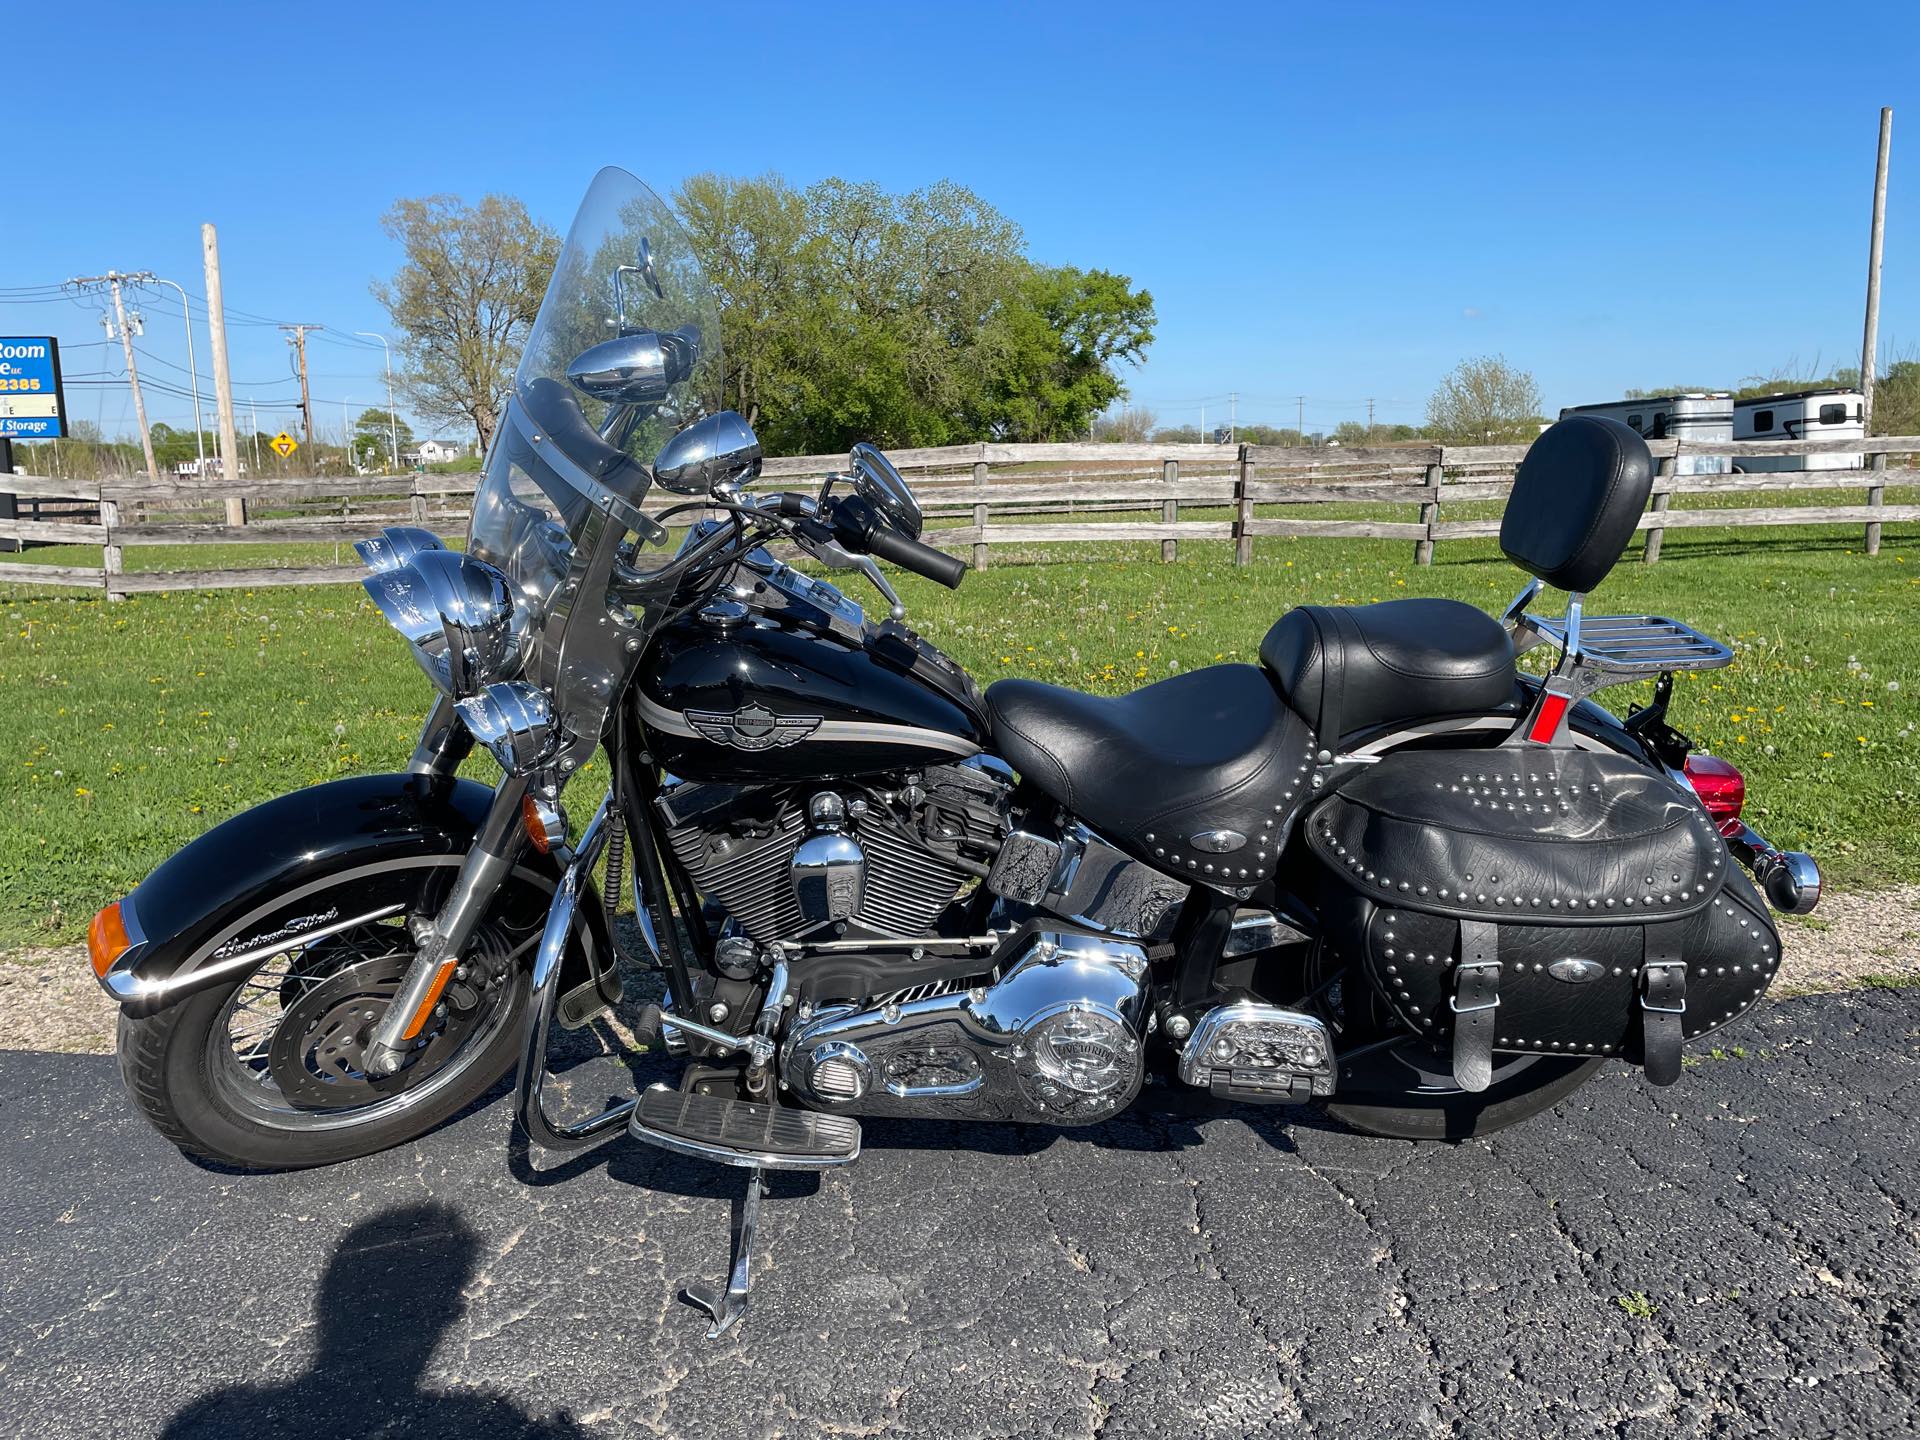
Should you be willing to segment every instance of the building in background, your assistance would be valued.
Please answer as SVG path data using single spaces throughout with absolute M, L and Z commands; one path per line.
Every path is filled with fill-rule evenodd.
M 459 459 L 465 454 L 465 445 L 457 440 L 429 439 L 420 442 L 416 448 L 402 457 L 409 463 L 429 464 L 443 463 Z

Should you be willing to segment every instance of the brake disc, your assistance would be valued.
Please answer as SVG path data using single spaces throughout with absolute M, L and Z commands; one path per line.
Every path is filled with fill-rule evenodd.
M 364 1071 L 363 1054 L 371 1030 L 397 993 L 414 956 L 405 948 L 343 967 L 323 979 L 305 982 L 277 1024 L 267 1053 L 268 1073 L 288 1103 L 306 1110 L 346 1110 L 385 1099 L 422 1083 L 450 1062 L 504 994 L 501 973 L 485 952 L 492 948 L 477 943 L 462 968 L 466 973 L 448 985 L 402 1068 L 390 1076 L 374 1077 Z

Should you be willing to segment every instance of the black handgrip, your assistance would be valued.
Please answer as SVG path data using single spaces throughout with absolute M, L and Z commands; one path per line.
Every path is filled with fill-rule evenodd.
M 966 564 L 959 559 L 881 524 L 867 536 L 867 548 L 871 554 L 952 589 L 959 588 L 966 573 Z
M 844 547 L 876 556 L 952 589 L 958 589 L 966 573 L 965 563 L 892 528 L 874 505 L 860 496 L 845 496 L 832 503 L 829 513 L 832 530 Z

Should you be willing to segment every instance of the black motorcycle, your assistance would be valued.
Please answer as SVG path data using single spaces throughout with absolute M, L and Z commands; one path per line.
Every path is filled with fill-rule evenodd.
M 127 1085 L 149 1120 L 186 1152 L 249 1168 L 317 1165 L 393 1147 L 456 1114 L 518 1062 L 518 1116 L 535 1143 L 564 1151 L 619 1136 L 749 1171 L 729 1282 L 694 1294 L 722 1333 L 741 1316 L 763 1173 L 853 1162 L 864 1115 L 1082 1126 L 1115 1116 L 1151 1081 L 1255 1105 L 1317 1102 L 1362 1131 L 1421 1140 L 1479 1134 L 1546 1110 L 1614 1059 L 1675 1081 L 1683 1045 L 1747 1011 L 1774 977 L 1780 943 L 1749 872 L 1781 911 L 1811 910 L 1820 878 L 1807 856 L 1777 851 L 1742 822 L 1739 772 L 1691 748 L 1666 720 L 1673 672 L 1727 665 L 1727 647 L 1660 616 L 1584 616 L 1581 601 L 1618 560 L 1646 503 L 1653 473 L 1644 442 L 1617 422 L 1576 416 L 1542 434 L 1521 466 L 1500 533 L 1504 552 L 1534 577 L 1501 621 L 1451 600 L 1298 608 L 1277 620 L 1253 665 L 1216 665 L 1110 699 L 1016 679 L 982 692 L 912 628 L 876 559 L 956 587 L 965 567 L 922 540 L 921 508 L 893 464 L 866 444 L 816 494 L 754 492 L 762 451 L 742 417 L 722 409 L 714 296 L 668 208 L 627 174 L 597 176 L 561 255 L 479 484 L 465 553 L 406 527 L 362 543 L 369 595 L 410 644 L 437 696 L 407 772 L 321 784 L 240 814 L 193 842 L 92 923 L 91 960 L 123 1011 L 118 1044 Z M 571 1125 L 542 1103 L 551 1026 L 583 1026 L 621 1001 L 621 961 L 662 972 L 667 1001 L 640 1011 L 640 1040 L 682 1060 L 680 1078 Z M 890 613 L 876 624 L 837 588 L 774 557 L 773 546 L 872 582 Z M 609 783 L 583 826 L 562 805 L 569 779 L 603 750 Z M 1651 703 L 1618 720 L 1588 698 L 1601 686 L 1658 676 Z M 610 916 L 630 884 L 641 953 L 624 956 Z M 504 772 L 494 789 L 454 773 L 478 741 Z M 1528 610 L 1544 583 L 1571 593 L 1559 618 Z M 1515 656 L 1544 645 L 1558 654 L 1543 677 L 1518 672 Z M 643 511 L 655 486 L 690 500 Z

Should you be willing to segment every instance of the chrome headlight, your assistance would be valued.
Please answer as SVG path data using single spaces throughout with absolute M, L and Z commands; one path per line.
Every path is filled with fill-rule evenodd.
M 553 736 L 551 702 L 544 691 L 523 682 L 489 684 L 479 694 L 457 701 L 455 706 L 471 734 L 486 747 L 505 772 L 516 775 L 536 768 L 552 749 Z
M 409 562 L 414 556 L 425 551 L 446 549 L 445 544 L 434 533 L 418 527 L 393 526 L 385 528 L 379 536 L 367 538 L 355 543 L 354 550 L 373 573 L 380 574 L 395 570 Z
M 363 580 L 363 586 L 383 614 L 414 646 L 416 657 L 435 682 L 456 696 L 473 694 L 488 684 L 511 677 L 522 661 L 521 628 L 515 625 L 514 608 L 506 577 L 491 565 L 462 553 L 441 549 L 422 549 L 406 560 Z

